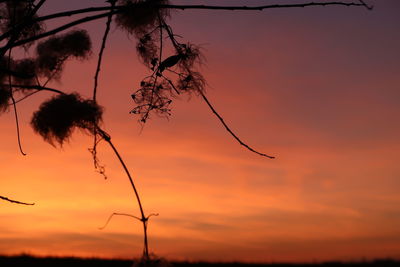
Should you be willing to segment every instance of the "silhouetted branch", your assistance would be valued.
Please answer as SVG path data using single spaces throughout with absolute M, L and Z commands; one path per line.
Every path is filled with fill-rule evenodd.
M 209 107 L 214 114 L 220 121 L 228 132 L 239 142 L 239 144 L 243 146 L 252 152 L 253 152 L 261 156 L 267 157 L 268 158 L 273 159 L 276 157 L 259 152 L 255 150 L 239 139 L 236 135 L 229 127 L 225 122 L 224 120 L 218 113 L 201 90 L 199 92 L 203 99 Z
M 364 0 L 359 0 L 359 2 L 369 10 L 372 10 L 373 9 L 373 5 L 367 5 Z
M 123 12 L 127 8 L 124 6 L 116 6 L 113 8 L 108 6 L 106 7 L 98 7 L 81 9 L 57 13 L 35 19 L 30 23 L 42 21 L 51 19 L 80 14 L 111 10 L 116 9 L 113 11 L 83 18 L 64 25 L 55 29 L 24 40 L 21 40 L 12 44 L 9 43 L 1 49 L 3 51 L 15 46 L 19 46 L 54 34 L 74 26 L 87 22 L 109 16 L 110 15 Z M 217 10 L 224 10 L 233 11 L 237 10 L 248 11 L 256 10 L 261 11 L 266 9 L 287 8 L 293 8 L 317 6 L 363 6 L 369 9 L 373 8 L 366 5 L 364 1 L 360 0 L 360 3 L 335 1 L 331 2 L 323 2 L 321 3 L 315 2 L 292 4 L 280 4 L 256 6 L 222 6 L 200 5 L 154 5 L 154 7 L 158 7 L 164 9 L 181 9 L 179 10 L 192 9 Z M 5 32 L 0 38 L 1 40 L 11 35 L 13 32 Z
M 274 159 L 275 157 L 257 151 L 242 141 L 230 128 L 225 122 L 223 118 L 219 114 L 207 98 L 201 88 L 197 88 L 197 92 L 201 95 L 203 99 L 209 107 L 215 116 L 218 118 L 225 128 L 239 143 L 241 145 L 248 149 L 248 150 L 261 156 L 268 157 L 266 158 Z M 180 45 L 176 40 L 170 26 L 163 22 L 164 29 L 166 30 L 170 40 L 171 40 L 173 46 L 179 51 L 180 47 Z M 192 76 L 192 71 L 186 65 L 185 67 L 186 71 Z M 171 81 L 167 79 L 168 83 L 172 83 Z M 180 75 L 179 73 L 176 74 Z
M 111 11 L 107 19 L 105 32 L 104 33 L 98 57 L 97 65 L 94 78 L 93 99 L 93 101 L 96 101 L 97 90 L 98 84 L 98 80 L 101 68 L 102 59 L 105 48 L 108 35 L 110 30 L 110 26 L 112 21 L 112 12 L 116 2 L 116 0 L 112 0 L 110 1 L 111 7 Z M 100 164 L 99 160 L 97 156 L 97 146 L 98 142 L 97 137 L 97 131 L 95 127 L 94 132 L 94 137 L 93 146 L 89 151 L 91 152 L 93 160 L 94 168 L 106 179 L 108 178 L 105 174 L 105 169 L 104 165 Z
M 9 49 L 13 47 L 21 46 L 28 43 L 50 36 L 62 31 L 80 24 L 106 17 L 112 14 L 116 13 L 116 11 L 111 12 L 103 13 L 102 14 L 91 16 L 76 20 L 70 23 L 65 24 L 59 27 L 41 34 L 25 39 L 18 41 L 15 42 L 11 44 L 8 44 L 2 47 L 1 50 L 2 51 Z
M 138 203 L 141 215 L 140 222 L 141 220 L 143 224 L 144 236 L 144 251 L 143 255 L 147 258 L 149 257 L 148 249 L 147 228 L 147 223 L 146 223 L 148 219 L 145 215 L 144 212 L 138 192 L 134 183 L 131 175 L 126 165 L 115 146 L 114 145 L 111 140 L 111 136 L 99 127 L 97 127 L 97 131 L 100 135 L 110 146 L 120 162 L 129 180 L 136 197 L 136 199 Z
M 360 0 L 360 3 L 335 1 L 322 3 L 308 2 L 310 3 L 286 4 L 263 5 L 261 6 L 224 6 L 202 5 L 170 5 L 172 4 L 164 5 L 152 5 L 155 7 L 167 9 L 178 9 L 182 10 L 189 9 L 224 10 L 229 11 L 241 10 L 243 11 L 250 10 L 257 10 L 259 11 L 267 9 L 280 8 L 311 7 L 312 6 L 330 6 L 334 5 L 349 6 L 364 6 L 371 9 L 364 1 Z M 92 7 L 61 12 L 56 13 L 39 17 L 32 20 L 31 22 L 38 22 L 64 17 L 69 17 L 75 15 L 105 11 L 109 11 L 113 9 L 109 6 L 105 6 L 103 7 Z M 114 6 L 118 13 L 123 12 L 127 8 L 124 6 Z M 0 41 L 7 37 L 11 35 L 11 31 L 7 31 L 0 37 Z M 26 23 L 22 26 L 24 26 L 28 23 Z
M 60 90 L 43 86 L 37 85 L 24 85 L 12 84 L 9 86 L 16 88 L 30 89 L 34 90 L 43 91 L 48 91 L 60 94 L 64 94 L 66 93 Z M 3 86 L 7 84 L 1 84 Z M 8 84 L 7 85 L 8 87 Z
M 112 20 L 112 14 L 115 3 L 115 0 L 112 0 L 111 3 L 111 11 L 108 16 L 108 18 L 106 24 L 106 28 L 103 37 L 100 50 L 98 57 L 98 60 L 95 74 L 94 81 L 93 96 L 93 100 L 96 101 L 96 96 L 98 83 L 98 79 L 101 67 L 103 53 L 105 48 L 108 35 L 109 31 L 110 31 L 110 27 Z
M 15 120 L 16 124 L 16 129 L 18 145 L 20 153 L 24 156 L 26 156 L 26 153 L 23 152 L 21 141 L 19 124 L 18 113 L 15 99 L 13 93 L 13 88 L 11 85 L 11 74 L 9 74 L 8 77 L 9 86 L 10 98 L 11 98 L 13 107 Z M 7 68 L 10 69 L 11 61 L 11 57 L 12 49 L 10 49 L 8 55 L 8 64 Z
M 126 216 L 134 218 L 140 221 L 142 221 L 142 219 L 136 216 L 130 214 L 122 213 L 112 213 L 109 217 L 104 225 L 104 226 L 97 228 L 100 230 L 106 229 L 105 228 L 109 223 L 113 217 L 114 216 Z
M 366 6 L 362 3 L 349 2 L 335 1 L 331 2 L 320 2 L 322 3 L 314 2 L 303 3 L 291 4 L 275 4 L 271 5 L 253 6 L 222 6 L 200 5 L 159 5 L 160 8 L 177 9 L 185 10 L 186 9 L 195 9 L 218 10 L 228 10 L 233 11 L 238 10 L 242 10 L 246 11 L 247 10 L 251 11 L 256 10 L 261 11 L 266 9 L 287 8 L 299 8 L 315 6 L 331 6 L 335 5 L 344 6 Z
M 28 203 L 15 200 L 7 198 L 8 197 L 0 196 L 0 199 L 13 203 L 17 204 L 26 205 L 35 205 L 35 203 Z

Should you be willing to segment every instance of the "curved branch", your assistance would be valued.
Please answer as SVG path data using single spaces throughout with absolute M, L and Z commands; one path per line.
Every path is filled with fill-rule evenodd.
M 149 258 L 148 242 L 147 233 L 147 222 L 148 218 L 146 218 L 138 191 L 134 183 L 131 175 L 126 165 L 115 146 L 114 145 L 111 140 L 111 136 L 99 127 L 97 126 L 96 130 L 100 135 L 110 146 L 120 162 L 130 182 L 131 186 L 134 191 L 138 205 L 140 210 L 141 216 L 140 220 L 143 224 L 144 236 L 144 250 L 143 254 L 145 258 Z
M 252 148 L 245 143 L 240 139 L 236 135 L 229 127 L 225 122 L 224 120 L 214 108 L 202 91 L 199 90 L 199 92 L 203 99 L 209 107 L 214 114 L 220 121 L 228 132 L 238 141 L 240 145 L 244 146 L 246 148 L 250 151 L 259 155 L 262 156 L 272 159 L 276 158 L 274 157 L 257 151 Z
M 13 203 L 23 205 L 35 205 L 35 203 L 28 203 L 15 200 L 7 198 L 8 197 L 0 196 L 0 199 Z
M 101 230 L 105 229 L 113 217 L 113 216 L 117 215 L 118 216 L 126 216 L 134 218 L 140 221 L 142 221 L 142 219 L 136 216 L 130 214 L 124 213 L 115 213 L 115 212 L 111 214 L 108 218 L 105 224 L 104 225 L 104 226 L 97 228 L 100 230 Z

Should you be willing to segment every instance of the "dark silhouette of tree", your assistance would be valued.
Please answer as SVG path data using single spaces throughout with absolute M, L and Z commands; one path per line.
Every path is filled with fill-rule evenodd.
M 105 171 L 98 158 L 96 147 L 102 141 L 108 143 L 120 162 L 130 182 L 139 206 L 140 216 L 114 212 L 107 221 L 106 226 L 114 215 L 130 216 L 142 222 L 144 233 L 143 263 L 149 262 L 149 252 L 147 238 L 147 225 L 150 217 L 157 214 L 146 215 L 132 177 L 120 154 L 112 142 L 111 137 L 102 127 L 102 108 L 98 103 L 96 98 L 101 65 L 112 21 L 114 21 L 118 28 L 134 37 L 137 42 L 136 48 L 139 59 L 148 69 L 150 74 L 142 79 L 139 89 L 132 93 L 133 107 L 129 113 L 138 116 L 139 123 L 145 124 L 153 114 L 166 117 L 170 115 L 172 98 L 181 95 L 194 95 L 203 99 L 213 113 L 232 137 L 241 145 L 250 151 L 264 157 L 273 158 L 273 156 L 257 151 L 241 140 L 227 124 L 206 96 L 205 92 L 206 82 L 198 67 L 203 63 L 204 57 L 199 46 L 188 41 L 178 41 L 168 21 L 170 10 L 204 9 L 209 10 L 258 10 L 282 8 L 300 8 L 316 6 L 352 6 L 370 8 L 363 0 L 351 2 L 338 1 L 324 2 L 308 2 L 293 4 L 279 4 L 256 6 L 175 5 L 167 0 L 107 0 L 104 7 L 90 7 L 49 14 L 39 14 L 46 0 L 0 0 L 0 7 L 0 91 L 0 113 L 4 113 L 12 107 L 15 117 L 19 151 L 24 155 L 20 139 L 17 106 L 32 95 L 44 91 L 53 92 L 54 96 L 42 103 L 37 111 L 32 114 L 31 125 L 35 132 L 42 136 L 45 141 L 56 147 L 61 146 L 68 141 L 75 129 L 79 129 L 93 136 L 94 143 L 91 149 L 95 169 L 105 177 Z M 93 96 L 89 99 L 83 97 L 77 92 L 66 92 L 47 86 L 50 81 L 61 79 L 63 69 L 67 61 L 72 59 L 87 60 L 93 51 L 89 33 L 84 30 L 70 29 L 79 25 L 102 18 L 107 18 L 94 76 Z M 13 57 L 13 48 L 25 48 L 27 52 L 29 47 L 34 47 L 32 56 L 16 60 Z M 46 22 L 62 18 L 70 20 L 59 27 L 46 29 Z M 2 200 L 18 204 L 30 205 L 34 204 L 14 200 L 1 196 Z M 75 19 L 76 14 L 88 16 Z

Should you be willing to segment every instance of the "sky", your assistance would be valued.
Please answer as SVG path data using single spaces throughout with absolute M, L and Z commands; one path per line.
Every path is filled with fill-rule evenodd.
M 274 160 L 266 159 L 244 149 L 226 131 L 201 98 L 197 96 L 174 98 L 172 116 L 168 119 L 153 116 L 142 128 L 130 111 L 135 106 L 130 96 L 139 87 L 140 80 L 149 73 L 140 63 L 135 52 L 135 40 L 113 25 L 105 53 L 97 99 L 104 108 L 104 125 L 134 176 L 146 213 L 160 213 L 149 221 L 149 249 L 158 256 L 176 260 L 236 261 L 257 262 L 306 262 L 336 260 L 357 260 L 392 257 L 400 260 L 400 167 L 398 163 L 400 148 L 400 75 L 400 36 L 398 31 L 400 2 L 395 0 L 364 0 L 375 6 L 372 11 L 356 7 L 322 7 L 252 11 L 211 11 L 189 10 L 171 12 L 169 21 L 175 32 L 185 40 L 200 45 L 206 58 L 205 64 L 200 69 L 207 81 L 207 97 L 239 137 L 259 151 L 276 156 Z M 0 195 L 37 204 L 33 206 L 22 206 L 0 201 L 0 254 L 30 253 L 35 255 L 119 257 L 124 258 L 139 257 L 142 251 L 142 225 L 130 217 L 115 217 L 104 230 L 99 230 L 112 212 L 119 212 L 140 215 L 132 189 L 118 161 L 106 143 L 101 143 L 98 152 L 102 163 L 106 165 L 107 179 L 95 172 L 88 149 L 93 142 L 91 137 L 77 131 L 69 143 L 57 149 L 47 143 L 30 128 L 31 114 L 52 94 L 46 92 L 34 96 L 19 105 L 22 144 L 27 156 L 22 156 L 18 150 L 13 113 L 9 112 L 0 116 Z M 104 20 L 81 26 L 91 33 L 94 51 L 90 61 L 69 61 L 61 79 L 50 86 L 90 97 L 99 45 L 104 28 Z M 94 5 L 92 1 L 58 1 L 47 2 L 42 13 Z M 221 5 L 256 5 L 261 1 L 219 1 Z

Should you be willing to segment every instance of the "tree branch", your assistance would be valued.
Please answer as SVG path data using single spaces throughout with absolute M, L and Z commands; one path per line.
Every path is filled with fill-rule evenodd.
M 130 214 L 124 213 L 115 213 L 115 212 L 111 214 L 108 218 L 105 224 L 104 225 L 104 226 L 97 228 L 100 230 L 101 230 L 105 229 L 113 217 L 113 216 L 117 215 L 118 216 L 126 216 L 131 217 L 140 221 L 142 221 L 142 219 L 136 216 Z
M 108 16 L 108 18 L 106 24 L 106 28 L 103 37 L 100 50 L 99 52 L 97 65 L 94 78 L 93 98 L 94 101 L 96 101 L 96 97 L 98 84 L 98 79 L 101 67 L 102 59 L 103 54 L 105 49 L 107 38 L 110 30 L 110 26 L 112 21 L 113 9 L 115 5 L 115 0 L 113 0 L 111 3 L 111 11 Z
M 363 6 L 370 10 L 373 8 L 369 6 L 362 0 L 358 0 L 361 2 L 346 2 L 336 1 L 319 3 L 315 2 L 292 4 L 280 4 L 256 6 L 223 6 L 201 5 L 156 5 L 153 7 L 158 7 L 164 9 L 178 9 L 182 10 L 191 9 L 220 10 L 233 11 L 237 10 L 246 11 L 256 10 L 261 11 L 266 9 L 287 8 L 294 8 L 318 6 Z M 95 12 L 115 10 L 110 13 L 113 14 L 124 12 L 126 8 L 125 6 L 115 6 L 114 8 L 107 6 L 103 7 L 96 7 L 74 10 L 47 15 L 33 19 L 30 23 L 48 20 L 58 18 L 75 15 Z M 64 25 L 51 31 L 38 35 L 34 37 L 19 41 L 12 45 L 8 44 L 1 49 L 2 50 L 15 46 L 19 46 L 46 37 L 82 23 L 83 23 L 109 16 L 110 12 L 109 12 L 83 18 Z M 13 31 L 5 32 L 0 38 L 0 41 L 11 35 Z
M 62 31 L 80 24 L 88 22 L 109 16 L 111 14 L 118 13 L 115 11 L 111 12 L 103 13 L 97 15 L 91 16 L 76 20 L 70 23 L 64 24 L 64 25 L 44 33 L 22 40 L 13 43 L 9 43 L 1 48 L 1 52 L 5 51 L 10 48 L 19 46 L 50 36 Z
M 228 10 L 232 11 L 237 10 L 250 10 L 248 11 L 256 10 L 261 11 L 266 9 L 285 8 L 298 8 L 316 6 L 331 6 L 335 5 L 344 6 L 367 6 L 363 3 L 348 2 L 336 1 L 330 2 L 320 2 L 322 3 L 314 2 L 305 3 L 289 4 L 275 4 L 271 5 L 253 6 L 222 6 L 200 5 L 159 5 L 160 8 L 177 9 L 185 10 L 186 9 L 197 9 L 218 10 Z
M 0 199 L 13 203 L 17 204 L 26 205 L 35 205 L 35 203 L 28 203 L 15 200 L 7 198 L 8 197 L 0 196 Z
M 60 94 L 64 94 L 66 93 L 62 91 L 57 89 L 46 87 L 38 85 L 27 85 L 9 84 L 1 84 L 1 86 L 10 86 L 16 88 L 30 89 L 34 90 L 45 91 L 49 91 Z
M 225 122 L 224 120 L 214 108 L 202 91 L 199 90 L 199 92 L 203 99 L 209 107 L 214 114 L 220 121 L 228 132 L 239 142 L 239 144 L 243 146 L 252 152 L 257 154 L 261 156 L 267 157 L 268 158 L 273 159 L 276 157 L 259 152 L 255 150 L 239 139 L 236 135 L 228 126 Z

